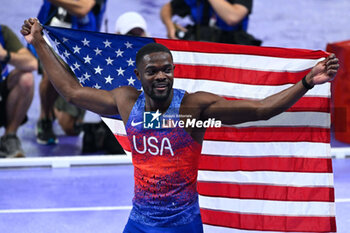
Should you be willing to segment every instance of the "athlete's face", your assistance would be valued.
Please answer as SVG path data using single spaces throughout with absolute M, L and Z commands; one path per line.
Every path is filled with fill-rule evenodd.
M 145 55 L 137 70 L 135 72 L 138 78 L 140 79 L 144 92 L 153 99 L 159 101 L 164 101 L 168 99 L 172 89 L 173 83 L 174 71 L 174 67 L 171 55 L 165 52 L 155 52 Z

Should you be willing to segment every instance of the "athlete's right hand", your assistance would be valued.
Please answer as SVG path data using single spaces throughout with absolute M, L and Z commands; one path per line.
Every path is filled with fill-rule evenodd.
M 38 20 L 39 19 L 34 18 L 30 18 L 26 20 L 25 20 L 23 25 L 22 26 L 21 33 L 29 44 L 33 44 L 36 40 L 42 38 L 42 31 L 43 29 L 41 25 Z

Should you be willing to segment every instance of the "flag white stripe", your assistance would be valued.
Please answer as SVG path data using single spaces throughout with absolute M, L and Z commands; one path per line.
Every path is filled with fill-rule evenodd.
M 191 93 L 199 91 L 204 91 L 223 96 L 239 98 L 248 99 L 262 99 L 279 92 L 293 85 L 294 84 L 289 84 L 273 86 L 265 85 L 253 85 L 234 83 L 218 81 L 206 80 L 196 80 L 192 79 L 174 78 L 174 88 L 183 89 Z M 304 96 L 311 97 L 323 97 L 330 98 L 330 83 L 324 83 L 326 84 L 319 85 L 312 89 L 307 92 Z
M 172 51 L 175 65 L 176 64 L 202 65 L 224 67 L 228 67 L 235 68 L 252 70 L 271 71 L 282 72 L 286 71 L 291 72 L 303 71 L 312 67 L 319 61 L 323 60 L 325 58 L 315 59 L 308 59 L 286 58 L 275 57 L 255 55 L 235 54 L 213 53 L 190 52 L 184 51 Z
M 204 232 L 209 233 L 207 232 L 222 233 L 262 233 L 262 231 L 245 230 L 232 228 L 227 227 L 223 227 L 215 226 L 211 225 L 203 224 Z M 265 231 L 264 229 L 263 233 L 287 233 L 284 231 Z M 294 232 L 293 230 L 293 233 L 306 233 L 304 232 Z M 330 231 L 329 233 L 331 233 Z
M 210 155 L 231 156 L 254 157 L 270 156 L 285 157 L 298 157 L 321 158 L 330 158 L 331 155 L 330 150 L 330 145 L 327 143 L 301 142 L 237 142 L 215 141 L 211 141 L 205 140 L 203 143 L 202 154 Z M 125 131 L 124 125 L 120 127 L 114 129 L 113 134 L 127 136 L 119 132 Z M 113 118 L 112 120 L 107 122 L 113 122 Z M 217 150 L 218 147 L 221 150 Z
M 202 154 L 214 155 L 233 156 L 255 157 L 268 156 L 291 157 L 299 157 L 322 158 L 330 158 L 331 154 L 330 151 L 330 147 L 329 143 L 301 142 L 238 142 L 216 141 L 211 141 L 205 140 L 203 143 Z
M 267 171 L 216 171 L 200 170 L 198 173 L 198 181 L 231 183 L 252 184 L 276 185 L 281 186 L 306 187 L 331 187 L 334 185 L 333 180 L 333 173 L 317 173 L 295 172 L 289 172 Z
M 291 126 L 296 127 L 301 127 L 305 126 L 309 127 L 330 128 L 330 113 L 318 112 L 284 112 L 280 114 L 273 117 L 268 120 L 263 120 L 233 125 L 238 128 L 247 127 L 274 127 L 278 126 L 285 127 Z
M 262 231 L 244 230 L 232 228 L 227 227 L 223 227 L 215 226 L 211 225 L 203 224 L 204 232 L 209 233 L 207 232 L 222 233 L 262 233 Z M 264 229 L 263 233 L 286 233 L 283 231 L 265 231 Z M 292 232 L 295 233 L 302 233 L 302 232 Z M 304 231 L 303 233 L 306 233 Z
M 118 210 L 116 211 L 127 210 L 131 210 L 133 206 L 95 206 L 91 207 L 72 207 L 52 208 L 47 208 L 27 209 L 2 209 L 0 210 L 0 214 L 8 214 L 27 213 L 47 213 L 68 212 L 75 212 L 96 211 L 111 211 Z
M 124 122 L 121 120 L 117 119 L 113 119 L 105 117 L 101 117 L 101 118 L 104 122 L 109 128 L 112 132 L 114 134 L 116 134 L 122 136 L 126 136 L 127 134 L 125 129 Z
M 249 214 L 267 215 L 290 216 L 335 216 L 335 204 L 330 202 L 310 202 L 282 201 L 260 200 L 235 199 L 231 198 L 211 197 L 203 196 L 199 195 L 199 203 L 201 208 L 208 209 L 242 213 Z

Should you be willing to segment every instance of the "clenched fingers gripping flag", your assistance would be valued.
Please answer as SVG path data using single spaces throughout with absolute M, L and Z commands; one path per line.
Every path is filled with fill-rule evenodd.
M 210 127 L 205 134 L 198 176 L 198 189 L 203 222 L 211 226 L 208 231 L 219 232 L 230 232 L 239 229 L 261 231 L 298 232 L 336 232 L 333 178 L 330 151 L 330 84 L 326 83 L 312 89 L 289 110 L 269 120 L 245 123 L 236 125 L 226 125 L 219 129 Z M 45 31 L 56 51 L 71 68 L 82 85 L 110 90 L 123 85 L 130 85 L 140 90 L 141 86 L 134 74 L 136 51 L 149 42 L 161 43 L 171 50 L 176 64 L 174 87 L 184 89 L 190 92 L 205 91 L 217 94 L 229 99 L 261 99 L 287 88 L 301 80 L 316 63 L 328 55 L 324 52 L 307 50 L 244 46 L 199 42 L 133 37 L 50 27 L 45 27 Z M 103 117 L 126 151 L 131 151 L 122 120 L 116 117 Z

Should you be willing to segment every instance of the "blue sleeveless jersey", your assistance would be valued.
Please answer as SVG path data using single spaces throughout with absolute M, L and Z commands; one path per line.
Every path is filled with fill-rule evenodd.
M 135 189 L 133 201 L 133 207 L 130 215 L 130 219 L 138 223 L 156 227 L 171 227 L 184 225 L 190 223 L 201 214 L 198 203 L 197 182 L 198 165 L 201 149 L 201 145 L 195 141 L 184 129 L 179 127 L 171 128 L 145 128 L 143 124 L 137 124 L 144 121 L 145 97 L 143 91 L 133 107 L 126 125 L 126 131 L 131 145 L 132 157 L 134 168 Z M 185 91 L 181 90 L 173 89 L 173 98 L 168 110 L 159 118 L 162 119 L 168 118 L 175 122 L 179 120 L 179 108 Z

